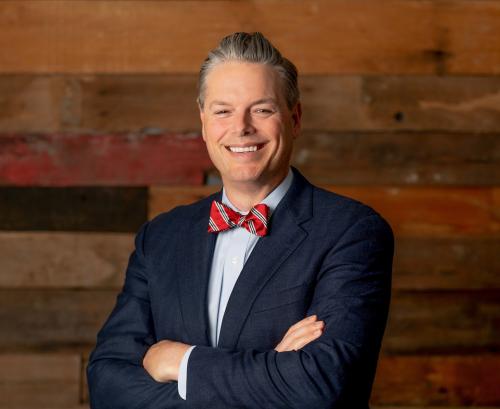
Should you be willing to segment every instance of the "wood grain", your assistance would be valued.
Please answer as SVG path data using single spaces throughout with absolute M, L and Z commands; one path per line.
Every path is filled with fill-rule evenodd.
M 0 278 L 0 288 L 88 288 L 117 289 L 122 286 L 129 255 L 132 251 L 134 234 L 104 233 L 32 232 L 2 232 L 0 236 L 0 259 L 4 260 Z M 500 247 L 499 239 L 476 239 L 464 238 L 446 239 L 424 238 L 403 238 L 396 241 L 393 275 L 393 288 L 409 290 L 448 289 L 500 289 L 498 278 L 500 264 L 497 254 Z M 27 253 L 31 254 L 28 260 L 23 256 Z
M 123 285 L 124 275 L 129 256 L 134 248 L 134 235 L 125 233 L 92 233 L 58 232 L 1 232 L 0 237 L 0 258 L 2 262 L 2 268 L 0 272 L 0 288 L 118 288 Z
M 66 98 L 76 99 L 75 95 L 66 95 L 65 86 L 69 81 L 61 77 L 52 76 L 0 75 L 0 131 L 5 132 L 55 132 L 60 129 L 62 105 Z
M 383 344 L 383 350 L 387 353 L 419 353 L 423 354 L 430 353 L 442 354 L 448 352 L 470 354 L 481 352 L 498 352 L 500 348 L 500 325 L 500 292 L 496 290 L 486 291 L 472 291 L 468 290 L 446 291 L 397 291 L 393 292 L 388 325 Z
M 393 288 L 411 290 L 440 289 L 500 289 L 500 259 L 498 255 L 500 244 L 500 238 L 468 238 L 442 239 L 429 237 L 427 238 L 397 238 L 395 245 L 395 252 L 393 270 Z
M 36 290 L 0 290 L 0 347 L 4 349 L 11 348 L 18 350 L 30 350 L 47 351 L 72 348 L 78 349 L 95 343 L 97 333 L 114 306 L 117 290 L 89 291 L 51 290 L 40 291 Z
M 394 187 L 372 186 L 323 186 L 329 190 L 350 197 L 368 204 L 383 215 L 388 220 L 396 234 L 400 237 L 453 237 L 497 235 L 500 230 L 500 195 L 497 188 L 488 188 L 472 187 L 468 188 L 440 187 Z M 149 219 L 178 205 L 188 203 L 205 196 L 219 188 L 215 186 L 198 188 L 158 187 L 149 188 Z
M 147 220 L 147 189 L 136 187 L 30 187 L 0 187 L 0 230 L 20 230 L 41 231 L 55 230 L 110 232 L 136 232 L 141 225 Z
M 497 132 L 500 126 L 500 78 L 495 76 L 474 77 L 400 76 L 314 76 L 306 75 L 299 78 L 303 111 L 303 130 L 356 131 L 372 131 L 405 130 L 430 131 L 442 130 L 462 133 Z M 79 101 L 71 102 L 80 97 L 80 123 L 75 128 L 113 132 L 127 130 L 139 130 L 150 127 L 176 131 L 200 131 L 199 114 L 195 103 L 197 88 L 197 76 L 186 75 L 95 75 L 83 77 L 69 76 L 66 81 L 78 85 L 78 92 L 73 92 L 73 98 L 66 97 L 64 106 L 76 105 Z M 76 123 L 62 124 L 67 129 L 74 129 Z
M 499 380 L 500 356 L 491 355 L 463 356 L 454 355 L 442 356 L 437 355 L 425 356 L 391 356 L 381 355 L 379 362 L 378 369 L 371 400 L 372 406 L 377 409 L 417 409 L 421 408 L 436 409 L 445 405 L 450 409 L 460 409 L 464 404 L 473 409 L 486 409 L 478 405 L 487 405 L 491 409 L 495 409 L 492 405 L 499 405 L 499 393 L 495 387 Z M 65 355 L 49 354 L 32 354 L 22 355 L 8 355 L 11 361 L 14 356 L 14 362 L 27 362 L 36 372 L 43 368 L 39 363 L 45 363 L 56 360 L 61 362 Z M 48 383 L 53 381 L 54 376 L 48 375 L 40 372 L 40 379 Z M 64 405 L 59 407 L 69 409 L 84 408 L 76 405 Z M 81 402 L 88 402 L 88 394 L 83 394 Z M 81 364 L 84 371 L 87 362 L 85 356 Z M 82 390 L 86 390 L 86 378 L 82 377 L 83 386 Z M 23 406 L 34 409 L 39 406 Z M 70 378 L 75 378 L 73 372 Z M 12 376 L 7 376 L 10 381 Z
M 18 409 L 23 408 L 43 409 L 64 408 L 77 408 L 79 403 L 81 359 L 78 354 L 25 354 L 1 353 L 0 358 L 0 408 Z
M 370 121 L 368 125 L 371 129 L 442 130 L 461 132 L 497 132 L 500 119 L 500 77 L 456 77 L 424 76 L 407 78 L 401 76 L 397 77 L 367 77 L 363 78 L 361 95 L 364 100 Z M 331 122 L 336 119 L 332 115 Z
M 156 75 L 124 74 L 62 75 L 0 75 L 0 130 L 5 133 L 42 132 L 46 133 L 61 132 L 97 133 L 142 132 L 149 129 L 158 132 L 200 132 L 199 114 L 195 101 L 197 94 L 197 76 L 186 74 Z M 336 76 L 301 75 L 299 81 L 303 111 L 302 128 L 307 131 L 361 132 L 374 131 L 425 131 L 433 133 L 443 131 L 464 134 L 497 133 L 500 126 L 500 77 L 496 76 L 371 76 L 348 75 Z M 449 142 L 447 148 L 455 148 Z M 458 145 L 454 152 L 460 152 Z
M 2 1 L 0 23 L 3 29 L 0 46 L 4 52 L 0 60 L 1 73 L 59 73 L 64 72 L 99 73 L 195 73 L 208 51 L 213 48 L 224 35 L 236 31 L 262 31 L 306 74 L 348 73 L 388 74 L 393 73 L 413 74 L 418 73 L 488 74 L 500 72 L 500 57 L 494 46 L 500 37 L 500 4 L 491 0 L 440 2 L 425 2 L 414 0 L 387 0 L 376 2 L 365 0 L 353 2 L 343 0 L 304 2 L 270 0 L 249 2 L 103 1 L 64 1 L 32 0 L 28 1 Z
M 500 78 L 496 76 L 463 76 L 459 77 L 441 76 L 319 76 L 306 75 L 299 78 L 303 111 L 303 128 L 307 130 L 356 131 L 375 131 L 402 130 L 471 132 L 497 132 L 500 119 Z
M 0 275 L 0 288 L 31 288 L 35 289 L 55 288 L 118 289 L 123 285 L 124 275 L 129 257 L 134 247 L 134 235 L 126 233 L 33 232 L 0 232 L 0 259 L 3 260 Z M 393 288 L 410 290 L 447 289 L 500 289 L 498 277 L 500 270 L 500 260 L 497 255 L 500 247 L 500 238 L 460 238 L 448 239 L 426 238 L 401 238 L 396 241 L 393 275 Z
M 193 203 L 207 196 L 220 190 L 222 186 L 216 185 L 211 185 L 207 186 L 174 186 L 170 187 L 164 186 L 152 186 L 148 188 L 148 218 L 151 219 L 163 212 L 169 211 L 175 207 Z
M 37 135 L 19 135 L 0 135 L 0 184 L 22 186 L 63 186 L 94 185 L 115 186 L 119 185 L 132 186 L 143 186 L 151 183 L 164 184 L 202 184 L 204 179 L 204 170 L 212 167 L 202 138 L 195 134 L 145 134 L 81 135 L 59 134 Z
M 469 134 L 436 132 L 422 133 L 410 132 L 380 133 L 376 132 L 342 133 L 318 132 L 305 132 L 296 141 L 292 163 L 316 184 L 364 185 L 417 185 L 421 186 L 436 185 L 477 186 L 500 185 L 500 134 Z
M 496 235 L 500 230 L 500 196 L 497 188 L 410 187 L 406 188 L 373 186 L 367 187 L 331 186 L 326 189 L 358 200 L 371 206 L 388 220 L 397 236 L 440 237 Z
M 500 380 L 500 356 L 495 355 L 462 356 L 456 355 L 448 356 L 385 356 L 380 359 L 371 399 L 373 403 L 389 405 L 428 406 L 479 406 L 500 405 L 500 391 L 498 387 Z
M 450 352 L 471 354 L 475 353 L 500 352 L 500 299 L 498 291 L 476 290 L 478 291 L 446 291 L 394 292 L 389 322 L 383 346 L 384 352 L 390 354 L 432 353 L 441 354 Z M 115 301 L 117 290 L 87 290 L 83 291 L 61 290 L 10 289 L 0 291 L 0 348 L 32 349 L 45 351 L 64 348 L 79 348 L 93 344 L 98 331 L 111 311 Z
M 0 184 L 14 186 L 34 185 L 39 186 L 114 185 L 135 186 L 160 184 L 201 184 L 214 168 L 207 154 L 205 145 L 198 133 L 164 134 L 147 133 L 135 134 L 0 134 Z M 368 184 L 491 186 L 500 185 L 500 134 L 420 133 L 409 132 L 381 133 L 376 132 L 350 133 L 306 132 L 297 140 L 292 162 L 315 184 L 359 185 Z
M 201 127 L 198 108 L 196 103 L 197 93 L 197 76 L 193 75 L 94 75 L 83 77 L 72 77 L 79 86 L 79 91 L 81 112 L 77 126 L 73 125 L 70 129 L 106 130 L 110 132 L 150 129 L 155 129 L 182 132 L 190 131 L 200 133 Z

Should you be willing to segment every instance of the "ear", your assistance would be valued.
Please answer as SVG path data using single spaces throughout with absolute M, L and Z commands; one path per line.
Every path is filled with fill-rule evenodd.
M 293 131 L 293 135 L 294 139 L 298 137 L 300 133 L 301 127 L 302 112 L 301 103 L 297 101 L 297 104 L 293 107 L 292 111 Z
M 205 142 L 206 142 L 205 128 L 204 123 L 205 125 L 205 114 L 203 109 L 199 103 L 198 104 L 199 112 L 201 123 L 202 133 L 202 137 Z

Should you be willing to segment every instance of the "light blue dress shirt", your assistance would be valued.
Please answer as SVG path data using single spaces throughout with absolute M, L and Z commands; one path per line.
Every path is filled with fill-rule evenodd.
M 217 347 L 223 317 L 230 295 L 246 261 L 257 243 L 259 237 L 250 233 L 244 228 L 236 227 L 217 234 L 208 287 L 208 314 L 211 346 Z M 293 181 L 293 173 L 290 169 L 285 179 L 261 202 L 269 206 L 269 215 L 271 215 L 287 192 Z M 179 368 L 178 387 L 178 392 L 182 399 L 186 399 L 187 375 L 188 358 L 195 346 L 191 346 L 184 355 Z M 223 188 L 222 197 L 222 202 L 240 213 L 247 214 L 237 209 L 228 199 Z

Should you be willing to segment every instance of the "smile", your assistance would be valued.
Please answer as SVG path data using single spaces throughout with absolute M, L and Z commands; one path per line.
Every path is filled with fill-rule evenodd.
M 263 144 L 256 144 L 258 145 L 244 146 L 226 146 L 226 150 L 227 149 L 232 152 L 237 153 L 255 152 L 260 149 L 265 145 Z

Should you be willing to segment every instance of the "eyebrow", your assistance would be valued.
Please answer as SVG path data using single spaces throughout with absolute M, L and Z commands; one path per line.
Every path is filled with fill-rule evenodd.
M 276 100 L 273 98 L 262 98 L 251 103 L 251 106 L 267 103 L 272 103 L 270 104 L 278 105 Z M 227 102 L 219 100 L 214 100 L 216 101 L 212 101 L 209 105 L 210 108 L 214 105 L 232 106 L 229 102 Z

